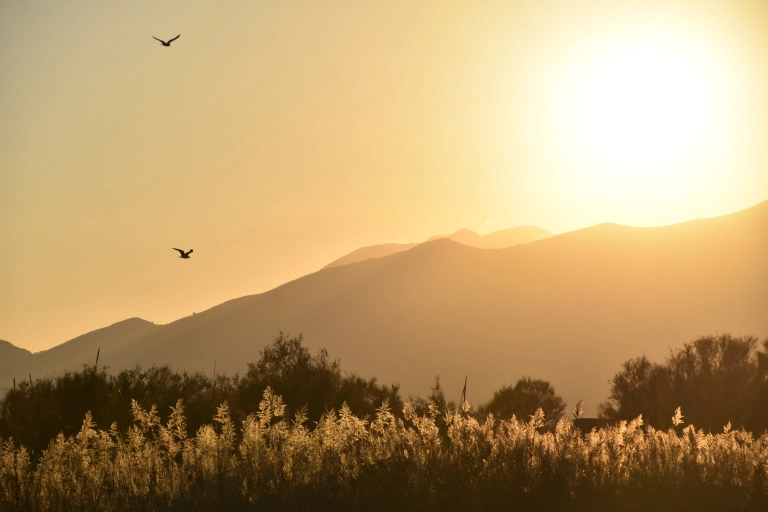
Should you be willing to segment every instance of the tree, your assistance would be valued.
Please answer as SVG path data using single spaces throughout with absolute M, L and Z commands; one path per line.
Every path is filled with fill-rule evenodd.
M 680 406 L 688 423 L 712 432 L 719 430 L 729 422 L 736 428 L 743 428 L 755 432 L 761 432 L 768 428 L 768 416 L 764 402 L 768 395 L 768 340 L 763 342 L 760 351 L 757 338 L 749 336 L 739 337 L 725 334 L 718 336 L 704 336 L 685 344 L 681 349 L 672 352 L 664 364 L 653 363 L 642 357 L 625 362 L 622 370 L 611 379 L 611 393 L 609 399 L 599 406 L 600 416 L 614 420 L 631 419 L 641 414 L 645 422 L 658 428 L 668 428 L 671 424 L 671 415 Z
M 545 419 L 545 427 L 553 428 L 563 415 L 565 408 L 565 401 L 557 395 L 552 385 L 548 381 L 523 377 L 517 381 L 514 387 L 505 386 L 495 392 L 491 400 L 478 408 L 478 416 L 482 418 L 491 413 L 497 418 L 508 419 L 514 414 L 518 419 L 527 420 L 540 408 L 544 411 Z
M 652 362 L 646 357 L 632 358 L 624 363 L 622 369 L 611 381 L 611 398 L 607 401 L 598 405 L 599 416 L 610 420 L 633 419 L 642 414 L 647 423 L 649 418 L 662 418 L 671 417 L 673 411 L 678 405 L 668 391 L 670 384 L 670 378 L 669 369 L 663 366 Z
M 393 410 L 403 409 L 397 385 L 388 386 L 379 384 L 375 378 L 366 380 L 353 373 L 342 377 L 339 361 L 330 359 L 327 350 L 321 349 L 317 355 L 311 355 L 308 348 L 302 345 L 302 335 L 292 338 L 281 332 L 270 345 L 262 349 L 259 361 L 249 364 L 249 370 L 238 383 L 239 397 L 245 413 L 255 412 L 266 387 L 270 386 L 274 393 L 282 397 L 289 410 L 289 417 L 305 405 L 308 419 L 312 422 L 318 421 L 324 412 L 332 409 L 339 410 L 345 401 L 355 415 L 372 416 L 386 398 Z
M 281 331 L 271 344 L 262 349 L 259 361 L 248 364 L 249 370 L 239 384 L 240 395 L 247 412 L 255 412 L 267 386 L 271 387 L 276 395 L 280 395 L 290 410 L 289 416 L 306 405 L 309 420 L 318 421 L 323 412 L 335 407 L 335 396 L 342 379 L 338 361 L 329 359 L 327 351 L 323 349 L 315 356 L 311 355 L 308 348 L 302 345 L 302 336 L 290 338 Z

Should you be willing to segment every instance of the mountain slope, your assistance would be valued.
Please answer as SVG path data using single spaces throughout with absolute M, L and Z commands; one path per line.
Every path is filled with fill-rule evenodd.
M 25 349 L 17 347 L 6 341 L 0 339 L 0 368 L 14 364 L 32 355 L 32 353 Z
M 279 331 L 305 335 L 305 342 L 314 350 L 324 346 L 347 369 L 385 381 L 401 383 L 403 392 L 425 394 L 438 373 L 449 397 L 457 399 L 466 374 L 468 399 L 474 404 L 489 399 L 493 391 L 525 375 L 549 380 L 570 404 L 585 398 L 589 412 L 608 395 L 608 381 L 626 360 L 643 354 L 660 361 L 671 348 L 701 335 L 719 332 L 768 336 L 768 201 L 736 214 L 656 228 L 637 228 L 605 224 L 504 249 L 482 250 L 441 238 L 386 257 L 321 270 L 265 293 L 232 300 L 206 311 L 157 328 L 111 350 L 102 349 L 102 361 L 115 370 L 140 364 L 169 362 L 181 370 L 211 369 L 216 359 L 218 369 L 231 373 L 241 371 Z
M 123 344 L 141 337 L 160 327 L 136 317 L 113 324 L 113 325 L 87 333 L 50 349 L 36 353 L 10 364 L 0 366 L 0 387 L 7 386 L 13 377 L 26 377 L 29 373 L 34 378 L 50 375 L 57 375 L 69 370 L 79 370 L 83 364 L 95 364 L 98 349 L 103 353 L 113 351 Z M 130 361 L 124 365 L 120 365 L 120 369 L 132 366 Z M 100 355 L 100 367 L 103 360 Z
M 531 226 L 529 227 L 517 227 L 497 231 L 484 235 L 480 235 L 468 229 L 462 229 L 450 235 L 439 235 L 430 237 L 428 241 L 446 238 L 468 246 L 488 249 L 507 247 L 531 242 L 552 236 L 553 234 L 541 228 Z M 364 247 L 356 250 L 328 264 L 323 268 L 328 268 L 362 261 L 372 258 L 378 258 L 383 257 L 410 249 L 419 244 L 414 243 L 406 244 L 397 244 L 391 243 Z
M 488 249 L 493 249 L 509 247 L 532 242 L 553 236 L 553 234 L 541 228 L 533 226 L 524 226 L 495 231 L 484 235 L 480 235 L 468 229 L 462 229 L 450 235 L 442 235 L 430 237 L 427 241 L 431 241 L 443 238 L 447 238 L 459 243 L 473 247 Z
M 410 249 L 419 244 L 414 243 L 404 244 L 388 243 L 390 244 L 383 244 L 363 247 L 352 252 L 330 263 L 322 268 L 329 268 L 358 262 L 374 258 L 379 258 L 387 256 Z

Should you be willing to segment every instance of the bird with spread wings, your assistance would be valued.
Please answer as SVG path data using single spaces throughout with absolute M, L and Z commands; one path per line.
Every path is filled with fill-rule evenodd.
M 189 255 L 193 252 L 193 249 L 190 249 L 190 250 L 186 252 L 182 250 L 177 248 L 172 248 L 175 250 L 179 252 L 180 254 L 180 258 L 187 259 L 191 258 L 190 257 Z
M 154 39 L 162 43 L 163 46 L 169 47 L 171 43 L 180 37 L 180 34 L 175 37 L 167 41 L 167 42 L 152 36 L 153 38 Z

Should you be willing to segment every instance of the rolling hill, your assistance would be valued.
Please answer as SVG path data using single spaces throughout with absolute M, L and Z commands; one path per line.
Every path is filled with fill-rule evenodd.
M 32 355 L 30 351 L 15 346 L 9 342 L 0 339 L 0 369 L 4 366 L 8 366 L 16 363 Z
M 94 364 L 99 348 L 102 354 L 115 351 L 123 344 L 147 334 L 153 330 L 161 327 L 150 322 L 137 318 L 131 318 L 114 324 L 110 326 L 87 333 L 50 349 L 32 354 L 27 351 L 28 356 L 6 364 L 0 364 L 0 385 L 8 385 L 8 381 L 14 377 L 18 378 L 26 378 L 31 374 L 33 378 L 56 375 L 68 370 L 78 370 L 84 364 Z M 99 366 L 103 360 L 100 355 Z M 120 366 L 120 370 L 126 366 Z
M 313 350 L 323 347 L 342 362 L 342 368 L 402 385 L 403 394 L 425 394 L 438 373 L 450 399 L 459 397 L 465 374 L 468 378 L 468 400 L 475 404 L 489 399 L 493 391 L 525 375 L 549 380 L 571 405 L 584 398 L 589 413 L 608 395 L 608 381 L 626 360 L 643 354 L 660 361 L 671 348 L 701 335 L 723 332 L 768 337 L 768 200 L 754 207 L 734 214 L 662 227 L 641 228 L 604 224 L 505 249 L 478 249 L 440 238 L 388 256 L 324 269 L 264 293 L 238 298 L 164 326 L 143 325 L 146 331 L 110 345 L 102 341 L 101 360 L 114 370 L 153 363 L 169 363 L 180 370 L 211 369 L 215 360 L 220 371 L 240 372 L 279 331 L 305 335 L 305 343 Z M 16 364 L 12 372 L 25 376 L 38 355 Z M 81 362 L 91 362 L 96 351 L 92 345 Z M 7 382 L 12 375 L 4 370 L 1 382 Z
M 446 238 L 468 246 L 488 249 L 514 246 L 535 241 L 552 236 L 550 232 L 538 227 L 527 226 L 500 230 L 484 235 L 480 235 L 468 229 L 462 229 L 450 235 L 439 235 L 430 237 L 428 241 Z M 328 264 L 323 268 L 328 268 L 362 261 L 373 258 L 383 257 L 410 249 L 419 244 L 415 243 L 403 244 L 390 243 L 360 248 Z

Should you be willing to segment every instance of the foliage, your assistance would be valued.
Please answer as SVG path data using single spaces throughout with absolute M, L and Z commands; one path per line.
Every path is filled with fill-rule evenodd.
M 710 432 L 718 430 L 724 424 L 729 423 L 753 432 L 762 432 L 768 429 L 768 378 L 768 339 L 759 344 L 756 337 L 736 337 L 725 334 L 718 336 L 705 336 L 685 344 L 683 348 L 673 352 L 664 364 L 651 363 L 645 356 L 625 362 L 622 369 L 611 381 L 611 393 L 608 401 L 600 405 L 601 416 L 611 419 L 629 419 L 642 414 L 648 423 L 659 428 L 670 427 L 669 411 L 680 405 L 689 420 Z
M 341 408 L 342 403 L 347 402 L 353 411 L 364 416 L 375 414 L 376 407 L 385 399 L 396 405 L 402 405 L 397 385 L 388 386 L 379 384 L 375 378 L 366 380 L 353 373 L 342 376 L 339 362 L 330 359 L 326 350 L 322 348 L 317 355 L 312 356 L 308 348 L 302 345 L 302 335 L 291 338 L 281 332 L 269 346 L 265 347 L 258 362 L 249 364 L 249 370 L 245 376 L 237 385 L 239 393 L 242 397 L 245 413 L 254 412 L 259 399 L 266 388 L 270 387 L 284 398 L 290 414 L 306 406 L 307 419 L 317 422 L 325 411 Z
M 58 435 L 34 465 L 27 449 L 0 438 L 0 511 L 250 510 L 629 510 L 764 510 L 768 503 L 768 434 L 756 439 L 750 433 L 726 429 L 716 436 L 688 426 L 681 433 L 644 428 L 642 418 L 597 431 L 586 441 L 567 418 L 559 419 L 553 432 L 539 432 L 546 418 L 540 408 L 529 420 L 496 419 L 490 414 L 482 424 L 469 415 L 435 410 L 419 416 L 409 403 L 402 408 L 403 420 L 393 415 L 385 401 L 371 420 L 360 419 L 346 406 L 324 413 L 314 429 L 307 428 L 306 417 L 299 413 L 289 421 L 282 398 L 265 388 L 258 410 L 236 424 L 226 402 L 217 408 L 213 425 L 202 425 L 194 437 L 186 437 L 183 401 L 172 406 L 167 422 L 162 422 L 155 407 L 147 409 L 132 401 L 133 424 L 124 436 L 113 424 L 108 430 L 99 430 L 89 412 L 75 436 Z M 447 436 L 440 436 L 434 419 L 439 414 L 446 420 Z
M 478 409 L 478 417 L 482 418 L 490 414 L 498 418 L 505 419 L 516 417 L 525 419 L 531 417 L 539 408 L 543 409 L 546 418 L 545 427 L 552 429 L 563 415 L 566 405 L 563 399 L 557 395 L 553 387 L 549 382 L 528 377 L 523 377 L 517 381 L 514 387 L 504 386 L 494 393 L 493 397 L 489 402 Z
M 386 399 L 395 407 L 402 408 L 397 386 L 380 385 L 376 379 L 364 379 L 354 374 L 342 375 L 338 361 L 331 361 L 324 350 L 314 357 L 301 343 L 302 336 L 290 338 L 282 333 L 265 349 L 256 363 L 250 365 L 247 375 L 230 377 L 218 375 L 213 378 L 201 373 L 179 373 L 166 366 L 143 369 L 137 367 L 112 376 L 102 367 L 84 366 L 82 371 L 65 373 L 57 377 L 25 381 L 7 391 L 0 403 L 0 436 L 14 439 L 37 455 L 60 433 L 69 436 L 75 435 L 86 412 L 91 411 L 92 420 L 99 425 L 117 424 L 117 430 L 124 434 L 132 421 L 131 411 L 133 401 L 146 410 L 156 404 L 159 420 L 168 421 L 171 409 L 180 397 L 184 402 L 186 425 L 190 432 L 195 432 L 216 414 L 218 405 L 227 400 L 232 421 L 242 422 L 249 414 L 256 412 L 265 389 L 269 386 L 283 396 L 291 414 L 305 407 L 309 421 L 317 422 L 325 411 L 340 408 L 346 401 L 351 411 L 363 417 L 375 415 L 377 405 Z

